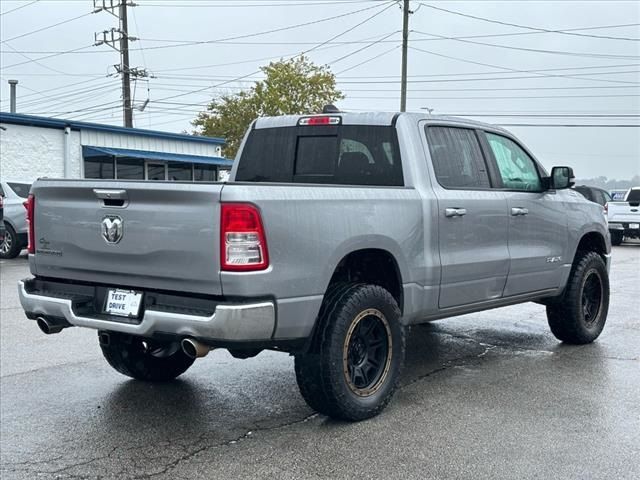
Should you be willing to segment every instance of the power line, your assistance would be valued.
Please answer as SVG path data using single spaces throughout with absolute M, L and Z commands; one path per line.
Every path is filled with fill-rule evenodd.
M 554 30 L 507 22 L 473 15 L 451 10 L 420 2 L 420 5 L 432 9 L 449 13 L 451 14 L 491 23 L 520 28 L 522 29 L 533 30 L 540 33 L 553 33 L 565 35 L 603 39 L 634 41 L 640 41 L 640 38 L 618 37 L 599 35 L 584 34 L 561 30 Z
M 562 74 L 549 74 L 539 70 L 525 70 L 515 69 L 499 65 L 485 63 L 453 56 L 442 54 L 428 50 L 421 49 L 416 47 L 411 47 L 413 50 L 441 57 L 459 61 L 508 71 L 518 73 L 533 73 L 537 75 L 532 78 L 541 77 L 564 78 L 576 79 L 575 78 L 586 75 L 591 75 L 612 74 L 616 72 L 592 72 L 584 74 L 578 73 L 570 75 Z M 586 78 L 578 78 L 583 80 L 613 83 L 638 84 L 637 82 L 633 82 L 617 80 Z M 625 73 L 638 73 L 635 71 L 630 72 L 622 72 Z
M 41 57 L 27 61 L 17 63 L 9 65 L 3 66 L 3 69 L 7 69 L 39 61 L 59 56 L 77 52 L 83 50 L 89 49 L 94 47 L 94 45 L 87 45 L 89 46 L 80 47 Z M 75 76 L 79 76 L 69 73 L 65 75 Z M 2 43 L 9 41 L 10 40 L 6 40 Z
M 529 124 L 521 123 L 501 123 L 496 125 L 500 126 L 521 127 L 559 127 L 578 128 L 582 127 L 595 128 L 636 128 L 640 127 L 640 124 L 535 124 L 527 123 Z
M 356 68 L 362 65 L 370 62 L 388 54 L 395 50 L 396 50 L 401 47 L 398 45 L 399 46 L 395 46 L 390 49 L 386 50 L 381 53 L 367 59 L 359 63 L 336 73 L 336 75 L 338 75 Z
M 151 50 L 184 46 L 199 45 L 204 44 L 221 43 L 227 41 L 253 37 L 290 30 L 325 22 L 337 19 L 378 8 L 382 5 L 391 4 L 391 6 L 395 4 L 394 0 L 389 1 L 373 6 L 333 16 L 311 21 L 264 31 L 212 40 L 190 41 L 159 39 L 144 39 L 149 42 L 177 42 L 173 45 L 163 45 L 152 47 L 147 47 L 147 50 Z M 321 44 L 324 45 L 326 41 Z
M 619 59 L 640 59 L 640 56 L 634 55 L 599 54 L 597 53 L 586 53 L 554 50 L 538 49 L 522 47 L 510 46 L 464 39 L 460 38 L 443 36 L 431 33 L 423 32 L 417 30 L 413 30 L 414 32 L 419 34 L 438 37 L 439 39 L 446 40 L 451 40 L 464 43 L 478 45 L 486 46 L 511 50 L 524 51 L 536 53 L 553 54 L 557 55 L 596 58 Z
M 0 13 L 0 16 L 3 16 L 21 9 L 29 6 L 36 3 L 41 0 L 34 0 L 30 2 L 17 7 L 12 9 L 5 12 Z
M 4 43 L 28 36 L 37 33 L 62 25 L 69 23 L 92 14 L 94 12 L 88 12 L 81 15 L 50 25 L 16 36 L 5 40 L 0 41 L 0 44 L 4 44 Z
M 245 79 L 260 72 L 262 70 L 258 70 L 242 76 L 217 84 L 212 87 L 208 86 L 193 91 L 162 98 L 159 100 L 168 100 L 204 91 L 210 88 L 215 88 L 234 82 L 240 81 Z M 345 30 L 338 34 L 333 36 L 330 40 L 333 40 L 350 32 L 375 17 L 395 4 L 394 1 L 391 5 L 369 17 L 363 21 Z M 307 53 L 323 46 L 327 42 L 323 42 L 312 48 L 300 53 Z M 372 8 L 366 8 L 359 11 L 369 10 Z M 310 23 L 319 23 L 317 21 Z M 327 19 L 322 20 L 326 21 Z
M 284 6 L 288 7 L 301 6 L 323 6 L 340 4 L 371 3 L 377 0 L 346 0 L 319 2 L 315 2 L 311 1 L 302 3 L 270 3 L 264 2 L 243 4 L 237 0 L 232 4 L 204 4 L 206 3 L 195 4 L 171 3 L 167 2 L 152 4 L 154 3 L 144 3 L 139 6 L 167 7 L 176 8 L 174 7 L 185 8 L 207 8 L 211 7 L 216 8 L 245 8 L 268 7 L 273 7 Z
M 561 114 L 553 113 L 549 114 L 533 113 L 442 113 L 443 116 L 475 117 L 511 117 L 540 118 L 617 118 L 640 118 L 640 114 L 586 114 L 582 113 L 570 114 Z
M 412 100 L 484 100 L 507 99 L 517 100 L 524 99 L 560 99 L 583 98 L 640 98 L 640 94 L 613 94 L 609 95 L 571 95 L 541 96 L 491 96 L 469 97 L 439 97 L 435 96 L 427 97 L 408 97 Z M 391 99 L 396 99 L 400 97 L 378 96 L 356 96 L 348 95 L 347 98 L 352 99 L 374 99 L 378 100 Z

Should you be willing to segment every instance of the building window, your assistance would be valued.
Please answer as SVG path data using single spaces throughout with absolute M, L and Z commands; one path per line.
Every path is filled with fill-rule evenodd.
M 213 182 L 217 181 L 217 168 L 215 165 L 203 164 L 194 164 L 194 180 L 204 182 Z
M 140 159 L 122 158 L 118 158 L 116 164 L 116 171 L 117 179 L 144 180 L 145 178 L 144 165 L 144 161 Z
M 114 162 L 113 157 L 106 156 L 104 157 L 89 157 L 84 160 L 84 177 L 94 179 L 114 179 Z
M 176 162 L 174 163 L 168 163 L 168 180 L 173 181 L 193 181 L 193 169 L 191 163 Z

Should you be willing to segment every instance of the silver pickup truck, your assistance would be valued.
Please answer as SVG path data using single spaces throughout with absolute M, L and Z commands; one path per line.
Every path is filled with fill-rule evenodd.
M 236 358 L 252 357 L 265 348 L 295 355 L 295 373 L 303 397 L 313 409 L 336 418 L 361 421 L 382 411 L 397 386 L 405 355 L 405 333 L 409 325 L 529 301 L 545 304 L 552 333 L 565 343 L 582 344 L 594 341 L 603 330 L 608 310 L 610 241 L 602 209 L 571 189 L 573 173 L 569 167 L 555 167 L 550 175 L 512 134 L 494 126 L 458 119 L 406 113 L 333 113 L 320 115 L 261 118 L 250 125 L 227 183 L 188 183 L 76 180 L 39 180 L 33 185 L 27 205 L 30 235 L 29 258 L 32 277 L 19 283 L 19 295 L 26 314 L 47 334 L 75 326 L 97 329 L 100 346 L 109 364 L 124 375 L 151 382 L 176 378 L 212 348 L 225 348 Z

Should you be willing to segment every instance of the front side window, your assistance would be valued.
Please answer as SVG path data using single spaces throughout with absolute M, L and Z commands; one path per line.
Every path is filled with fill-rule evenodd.
M 495 158 L 502 181 L 505 188 L 514 190 L 533 191 L 541 191 L 542 187 L 540 177 L 534 161 L 522 148 L 509 138 L 491 133 L 486 132 L 486 137 Z
M 454 127 L 437 127 L 429 126 L 426 130 L 429 149 L 436 177 L 440 185 L 446 188 L 465 188 L 469 189 L 490 188 L 490 181 L 482 151 L 475 132 L 471 129 Z

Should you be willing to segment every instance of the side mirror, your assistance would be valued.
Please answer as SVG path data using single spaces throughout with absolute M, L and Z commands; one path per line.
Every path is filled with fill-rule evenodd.
M 552 168 L 551 175 L 549 181 L 549 187 L 552 189 L 566 189 L 571 187 L 575 185 L 575 179 L 572 167 L 562 166 L 556 166 Z

